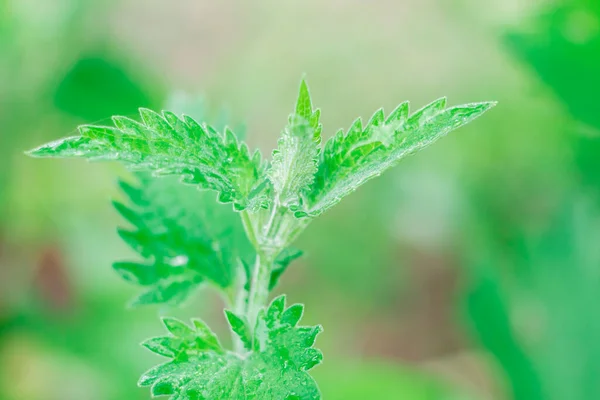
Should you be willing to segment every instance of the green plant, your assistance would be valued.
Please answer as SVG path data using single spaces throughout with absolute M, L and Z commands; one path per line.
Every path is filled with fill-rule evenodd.
M 219 289 L 228 305 L 225 315 L 232 331 L 234 349 L 226 350 L 204 322 L 195 318 L 190 325 L 171 318 L 162 319 L 169 335 L 148 340 L 143 344 L 150 350 L 172 360 L 146 372 L 138 384 L 151 387 L 152 395 L 169 395 L 173 399 L 319 399 L 320 395 L 317 385 L 307 372 L 322 361 L 322 353 L 313 347 L 322 326 L 299 326 L 305 308 L 299 303 L 287 307 L 285 294 L 268 303 L 270 292 L 290 263 L 302 253 L 289 246 L 311 221 L 361 185 L 447 133 L 471 121 L 493 106 L 492 101 L 446 108 L 446 99 L 438 99 L 411 115 L 406 101 L 386 117 L 382 109 L 377 110 L 365 126 L 358 118 L 345 134 L 341 129 L 321 148 L 320 110 L 314 110 L 306 83 L 302 81 L 295 109 L 282 133 L 270 162 L 264 161 L 259 151 L 251 153 L 229 128 L 219 133 L 208 124 L 165 111 L 161 114 L 145 109 L 140 109 L 141 123 L 125 117 L 113 117 L 114 127 L 82 125 L 79 136 L 65 138 L 34 149 L 28 154 L 38 157 L 80 157 L 97 160 L 119 160 L 139 173 L 139 185 L 121 184 L 130 204 L 115 203 L 116 208 L 133 226 L 134 230 L 119 230 L 121 237 L 147 261 L 143 262 L 118 262 L 113 266 L 126 279 L 145 287 L 145 291 L 134 300 L 134 304 L 179 303 L 205 282 Z

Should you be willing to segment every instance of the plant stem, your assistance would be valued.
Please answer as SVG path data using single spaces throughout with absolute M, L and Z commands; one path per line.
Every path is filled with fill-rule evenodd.
M 250 324 L 252 330 L 255 325 L 259 310 L 267 304 L 269 293 L 269 284 L 273 261 L 272 256 L 259 252 L 256 257 L 255 264 L 252 271 L 250 290 L 248 300 L 247 318 L 251 325 Z
M 255 263 L 250 273 L 250 290 L 248 294 L 247 302 L 246 317 L 252 330 L 254 328 L 259 310 L 266 305 L 268 298 L 270 277 L 273 261 L 279 251 L 274 251 L 264 244 L 265 239 L 262 235 L 258 235 L 260 228 L 255 227 L 252 216 L 246 211 L 241 211 L 241 217 L 246 233 L 256 252 L 256 256 Z M 273 221 L 272 216 L 267 224 L 270 225 Z
M 245 210 L 240 212 L 241 217 L 244 229 L 248 238 L 255 249 L 259 249 L 259 243 L 257 239 L 257 236 L 255 228 L 250 215 L 248 211 Z
M 282 206 L 274 205 L 266 221 L 262 220 L 245 211 L 240 212 L 246 233 L 256 252 L 256 258 L 250 274 L 250 288 L 247 300 L 246 317 L 251 329 L 254 329 L 259 310 L 268 304 L 269 288 L 272 269 L 276 258 L 283 249 L 288 246 L 307 225 L 309 220 L 299 220 L 294 217 Z M 257 222 L 261 226 L 256 226 Z

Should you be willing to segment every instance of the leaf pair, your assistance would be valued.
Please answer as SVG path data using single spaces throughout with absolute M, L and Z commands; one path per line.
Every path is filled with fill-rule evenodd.
M 453 130 L 463 126 L 494 106 L 494 102 L 475 103 L 446 108 L 446 98 L 438 99 L 409 116 L 409 102 L 402 103 L 386 117 L 383 110 L 379 108 L 364 127 L 360 118 L 355 121 L 346 133 L 342 130 L 327 141 L 322 152 L 320 147 L 321 139 L 320 110 L 313 110 L 312 102 L 306 83 L 302 81 L 295 110 L 278 143 L 278 147 L 273 153 L 273 161 L 268 173 L 275 194 L 273 203 L 290 208 L 297 217 L 317 216 L 333 206 L 364 183 L 398 163 L 401 159 L 422 149 Z
M 279 140 L 270 166 L 266 167 L 258 151 L 251 155 L 246 144 L 240 143 L 232 131 L 227 128 L 220 134 L 207 124 L 200 124 L 188 116 L 179 117 L 165 110 L 161 115 L 146 109 L 140 109 L 141 123 L 125 117 L 113 117 L 114 127 L 92 126 L 88 125 L 80 127 L 81 136 L 70 137 L 44 145 L 31 151 L 29 155 L 41 157 L 80 157 L 94 159 L 122 161 L 132 169 L 152 171 L 156 175 L 179 175 L 185 182 L 216 191 L 220 202 L 233 203 L 236 210 L 249 209 L 253 211 L 270 206 L 288 208 L 298 217 L 316 216 L 330 208 L 365 182 L 395 165 L 403 158 L 427 146 L 451 131 L 465 125 L 496 104 L 492 102 L 475 103 L 446 108 L 446 98 L 438 99 L 409 116 L 409 102 L 402 103 L 386 117 L 382 109 L 378 110 L 364 126 L 360 118 L 353 123 L 347 132 L 340 130 L 321 148 L 320 110 L 314 110 L 307 85 L 302 80 L 295 109 Z
M 193 328 L 177 320 L 168 318 L 162 320 L 171 335 L 149 339 L 143 345 L 155 353 L 173 359 L 146 372 L 139 381 L 139 386 L 151 386 L 152 395 L 169 395 L 171 400 L 253 399 L 258 400 L 281 399 L 312 400 L 321 398 L 317 385 L 307 372 L 322 361 L 322 353 L 313 347 L 316 337 L 322 330 L 321 326 L 306 327 L 297 325 L 303 314 L 303 307 L 300 303 L 285 308 L 285 295 L 274 300 L 266 310 L 261 310 L 252 337 L 245 319 L 227 311 L 227 317 L 232 329 L 252 351 L 243 356 L 224 350 L 211 330 L 201 320 L 193 320 Z

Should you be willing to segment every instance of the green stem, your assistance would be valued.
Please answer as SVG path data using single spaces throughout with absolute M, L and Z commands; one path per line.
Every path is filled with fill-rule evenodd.
M 272 257 L 259 252 L 256 257 L 256 261 L 252 271 L 250 290 L 248 298 L 247 318 L 251 325 L 251 329 L 254 329 L 259 310 L 267 304 L 269 293 L 269 285 L 273 261 Z
M 259 248 L 259 243 L 257 239 L 256 231 L 250 215 L 248 211 L 246 210 L 240 212 L 241 217 L 244 228 L 247 236 L 254 248 L 257 249 Z
M 244 227 L 248 237 L 254 248 L 257 253 L 254 266 L 250 272 L 250 288 L 247 300 L 248 305 L 245 314 L 252 330 L 255 325 L 257 316 L 260 309 L 265 306 L 268 300 L 270 277 L 274 258 L 273 253 L 265 244 L 266 239 L 257 233 L 263 227 L 256 227 L 252 217 L 247 211 L 242 211 L 241 216 Z M 269 224 L 273 222 L 271 217 Z
M 245 315 L 251 328 L 254 329 L 259 310 L 267 305 L 269 294 L 269 287 L 272 269 L 275 259 L 284 248 L 288 246 L 307 225 L 309 220 L 299 220 L 294 217 L 283 207 L 274 205 L 266 221 L 256 217 L 245 210 L 240 213 L 246 233 L 256 252 L 256 258 L 250 274 L 250 288 L 247 299 L 247 307 Z

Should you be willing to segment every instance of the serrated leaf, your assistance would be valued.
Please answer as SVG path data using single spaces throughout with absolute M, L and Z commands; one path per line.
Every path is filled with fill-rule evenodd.
M 116 262 L 113 267 L 124 279 L 148 287 L 147 291 L 134 300 L 133 305 L 164 303 L 181 303 L 204 281 L 221 288 L 226 288 L 234 283 L 238 268 L 242 268 L 242 258 L 253 258 L 254 252 L 246 237 L 238 216 L 227 206 L 216 203 L 212 192 L 196 190 L 193 186 L 183 185 L 173 177 L 157 178 L 139 173 L 139 188 L 121 181 L 121 189 L 130 198 L 127 205 L 115 202 L 116 209 L 133 225 L 133 229 L 120 229 L 119 233 L 126 243 L 147 260 L 143 262 Z
M 163 323 L 169 333 L 169 336 L 155 337 L 142 342 L 142 346 L 155 353 L 160 355 L 177 359 L 187 359 L 189 355 L 193 355 L 199 352 L 209 351 L 217 353 L 223 353 L 224 351 L 216 336 L 204 322 L 194 318 L 192 328 L 183 322 L 174 318 L 162 318 Z
M 142 346 L 153 352 L 162 356 L 175 358 L 179 347 L 179 343 L 175 344 L 175 339 L 170 337 L 156 337 L 148 339 L 142 343 Z
M 309 188 L 304 190 L 304 208 L 297 209 L 295 214 L 299 217 L 318 215 L 336 204 L 344 197 L 355 190 L 365 182 L 377 176 L 398 163 L 401 159 L 422 149 L 448 133 L 468 123 L 495 105 L 494 102 L 475 103 L 446 108 L 446 99 L 442 98 L 431 103 L 408 117 L 408 103 L 401 103 L 386 119 L 382 109 L 376 112 L 365 127 L 359 118 L 354 122 L 346 134 L 341 130 L 327 142 L 321 155 L 317 172 L 313 183 Z
M 171 400 L 254 399 L 282 399 L 315 400 L 321 397 L 316 383 L 307 372 L 322 361 L 322 353 L 313 347 L 316 337 L 323 329 L 319 326 L 310 327 L 296 326 L 304 308 L 297 304 L 285 309 L 285 295 L 273 300 L 270 306 L 259 314 L 259 325 L 263 328 L 255 330 L 253 339 L 256 349 L 243 357 L 230 351 L 202 350 L 189 344 L 197 343 L 194 336 L 181 338 L 182 347 L 173 352 L 179 355 L 171 361 L 153 368 L 146 372 L 139 381 L 139 386 L 150 386 L 153 395 L 169 395 Z
M 195 333 L 194 329 L 189 328 L 186 324 L 175 318 L 167 317 L 162 318 L 163 323 L 169 332 L 173 335 L 179 337 L 183 337 L 191 335 Z
M 181 177 L 184 182 L 217 191 L 219 200 L 226 203 L 233 203 L 238 211 L 247 208 L 256 209 L 266 205 L 264 196 L 255 190 L 265 179 L 263 175 L 264 166 L 258 153 L 251 154 L 245 143 L 239 143 L 232 131 L 226 129 L 222 135 L 208 125 L 199 123 L 187 116 L 179 117 L 169 112 L 157 113 L 147 109 L 140 109 L 141 123 L 126 117 L 117 116 L 113 117 L 114 126 L 104 126 L 84 125 L 79 128 L 80 136 L 69 137 L 46 144 L 30 151 L 29 155 L 37 157 L 78 157 L 96 160 L 112 160 L 121 161 L 134 170 L 150 171 L 157 175 L 176 175 Z
M 320 110 L 312 110 L 312 103 L 306 82 L 302 80 L 294 113 L 289 118 L 288 123 L 278 141 L 278 148 L 273 151 L 273 160 L 267 174 L 273 186 L 274 201 L 277 205 L 288 206 L 298 204 L 300 191 L 306 188 L 312 184 L 316 172 L 321 140 L 321 126 L 319 122 Z

